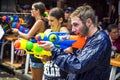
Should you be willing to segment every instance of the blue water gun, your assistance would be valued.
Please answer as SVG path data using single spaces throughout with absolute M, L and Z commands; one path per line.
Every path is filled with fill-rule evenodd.
M 41 44 L 41 41 L 48 41 L 53 42 L 53 44 L 57 47 L 61 47 L 59 48 L 65 49 L 72 46 L 73 43 L 77 41 L 75 40 L 71 40 L 69 39 L 70 35 L 68 33 L 64 32 L 52 32 L 48 34 L 43 33 L 39 33 L 39 34 L 35 36 L 36 41 L 37 39 L 38 44 Z

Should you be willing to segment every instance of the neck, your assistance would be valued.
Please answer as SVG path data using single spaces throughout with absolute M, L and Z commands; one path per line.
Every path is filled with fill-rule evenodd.
M 52 27 L 50 28 L 54 31 L 52 32 L 59 32 L 60 30 L 60 26 L 55 26 L 57 27 Z
M 110 36 L 110 39 L 113 43 L 115 40 L 116 39 L 112 39 Z
M 90 37 L 94 35 L 98 30 L 98 28 L 94 26 L 90 28 L 89 31 L 88 37 Z
M 42 16 L 36 16 L 35 19 L 38 20 L 42 19 Z

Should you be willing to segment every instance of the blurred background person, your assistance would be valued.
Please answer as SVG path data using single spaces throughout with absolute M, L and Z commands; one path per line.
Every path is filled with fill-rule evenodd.
M 117 7 L 114 3 L 111 5 L 111 9 L 110 20 L 110 24 L 116 24 L 117 26 L 118 22 L 118 12 Z
M 107 29 L 109 35 L 112 43 L 112 47 L 113 53 L 112 51 L 112 55 L 114 58 L 116 54 L 119 54 L 120 56 L 120 36 L 118 26 L 114 24 L 109 24 L 108 28 Z
M 20 25 L 23 25 L 28 28 L 31 29 L 31 28 L 35 22 L 35 18 L 32 16 L 31 15 L 31 6 L 27 4 L 25 5 L 24 5 L 22 9 L 24 14 L 25 13 L 27 13 L 23 15 L 24 23 Z
M 64 10 L 65 22 L 64 20 L 63 25 L 67 27 L 70 32 L 70 34 L 72 29 L 70 17 L 71 13 L 75 10 L 74 9 L 73 7 L 68 7 Z

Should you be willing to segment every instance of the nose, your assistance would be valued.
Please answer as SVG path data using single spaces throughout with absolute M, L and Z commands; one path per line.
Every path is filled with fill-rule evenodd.
M 72 32 L 75 32 L 75 30 L 72 26 Z
M 51 25 L 51 22 L 49 20 L 49 25 Z

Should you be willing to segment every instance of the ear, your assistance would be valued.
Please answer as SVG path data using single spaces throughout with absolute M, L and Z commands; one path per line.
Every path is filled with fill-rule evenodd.
M 92 24 L 92 21 L 89 17 L 86 21 L 86 25 L 89 26 Z
M 37 12 L 38 13 L 41 15 L 40 13 L 41 13 L 39 9 L 36 10 Z
M 60 25 L 63 21 L 63 18 L 60 18 L 59 21 Z

